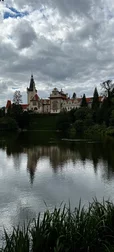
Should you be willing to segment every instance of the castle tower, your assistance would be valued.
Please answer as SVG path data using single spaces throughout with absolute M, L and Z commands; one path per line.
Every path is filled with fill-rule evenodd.
M 27 100 L 29 107 L 30 105 L 30 103 L 33 98 L 34 98 L 35 94 L 37 94 L 37 90 L 36 89 L 34 79 L 32 74 L 31 76 L 29 88 L 27 88 Z

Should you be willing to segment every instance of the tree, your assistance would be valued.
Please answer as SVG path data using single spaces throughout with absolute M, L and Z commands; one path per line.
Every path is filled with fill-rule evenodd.
M 90 109 L 86 108 L 86 109 L 82 107 L 83 108 L 80 108 L 75 111 L 74 110 L 74 114 L 75 120 L 84 120 L 86 116 L 87 113 L 89 113 Z
M 21 91 L 15 91 L 14 95 L 13 96 L 13 100 L 14 104 L 19 105 L 21 102 L 22 104 L 22 96 L 20 92 Z
M 92 106 L 93 107 L 91 108 L 97 110 L 95 109 L 99 108 L 99 97 L 98 93 L 97 88 L 95 88 L 93 96 Z
M 110 118 L 110 125 L 113 126 L 114 126 L 114 110 L 112 110 Z
M 0 110 L 0 118 L 5 116 L 5 107 L 2 107 Z
M 83 120 L 76 120 L 74 124 L 74 127 L 77 133 L 81 133 L 79 134 L 83 133 L 84 129 L 84 125 Z
M 21 115 L 23 112 L 22 106 L 19 104 L 17 104 L 13 103 L 11 109 L 11 116 L 15 118 Z
M 30 116 L 28 112 L 26 111 L 22 113 L 21 113 L 19 117 L 18 118 L 18 124 L 19 128 L 24 129 L 24 128 L 27 129 L 29 125 Z
M 105 82 L 101 83 L 101 87 L 102 87 L 104 91 L 104 95 L 109 98 L 113 95 L 114 95 L 114 83 L 112 83 L 112 80 L 106 80 L 108 81 L 103 81 Z
M 74 91 L 72 98 L 72 99 L 76 99 L 76 93 Z
M 0 118 L 0 130 L 9 131 L 13 131 L 18 129 L 18 126 L 16 122 L 13 118 L 9 117 L 4 117 Z
M 82 98 L 81 105 L 81 107 L 87 107 L 87 103 L 85 93 Z

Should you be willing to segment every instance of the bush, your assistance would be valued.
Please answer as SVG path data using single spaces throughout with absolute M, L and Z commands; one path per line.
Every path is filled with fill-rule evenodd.
M 113 136 L 114 136 L 114 127 L 108 127 L 106 130 L 106 135 Z
M 71 127 L 68 132 L 69 139 L 70 138 L 75 138 L 76 136 L 76 129 L 73 127 Z
M 106 128 L 105 124 L 101 125 L 96 124 L 92 126 L 85 130 L 84 135 L 87 137 L 93 138 L 94 137 L 104 137 L 106 134 Z
M 76 131 L 76 133 L 83 133 L 84 129 L 84 125 L 83 120 L 76 120 L 74 124 L 73 124 Z
M 57 117 L 56 124 L 56 129 L 63 131 L 67 131 L 69 128 L 71 123 L 69 113 L 65 112 L 62 112 L 64 113 L 60 113 Z
M 18 129 L 17 122 L 13 119 L 9 117 L 4 117 L 0 118 L 0 131 L 13 131 Z

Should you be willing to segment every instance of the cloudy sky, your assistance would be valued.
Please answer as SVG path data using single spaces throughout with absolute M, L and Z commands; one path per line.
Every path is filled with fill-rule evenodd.
M 26 89 L 29 85 L 31 73 L 32 75 L 33 73 L 38 93 L 41 97 L 48 97 L 51 91 L 54 87 L 61 88 L 71 96 L 74 91 L 80 97 L 84 93 L 88 96 L 92 95 L 95 86 L 97 86 L 100 93 L 100 83 L 105 80 L 114 78 L 114 0 L 4 0 L 4 2 L 0 2 L 0 106 L 4 106 L 7 99 L 12 99 L 15 90 L 20 90 L 23 97 L 23 103 L 26 103 Z

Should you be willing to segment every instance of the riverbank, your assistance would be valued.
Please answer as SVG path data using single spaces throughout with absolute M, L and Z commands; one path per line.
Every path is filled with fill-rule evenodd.
M 23 227 L 24 228 L 14 228 L 12 233 L 9 236 L 5 230 L 4 247 L 0 251 L 3 252 L 30 252 L 34 252 L 38 251 L 45 252 L 54 251 L 62 252 L 66 251 L 70 252 L 77 251 L 85 252 L 86 251 L 93 252 L 97 252 L 114 251 L 114 204 L 105 200 L 101 203 L 96 200 L 94 200 L 89 206 L 88 208 L 81 207 L 81 203 L 79 203 L 79 207 L 74 209 L 74 211 L 71 211 L 70 206 L 68 208 L 64 206 L 63 208 L 59 209 L 55 208 L 53 212 L 47 210 L 42 217 L 39 215 L 37 220 L 35 220 L 29 224 L 27 228 Z
M 114 136 L 114 126 L 109 124 L 108 126 L 104 121 L 99 123 L 93 120 L 92 110 L 87 108 L 85 109 L 80 108 L 80 109 L 62 113 L 58 114 L 30 114 L 26 112 L 25 112 L 16 118 L 14 118 L 6 116 L 1 118 L 0 121 L 0 131 L 7 131 L 11 132 L 18 131 L 51 131 L 60 132 L 63 137 L 72 139 L 81 138 L 97 139 L 102 138 L 109 136 Z M 87 118 L 90 117 L 91 114 L 91 120 Z

